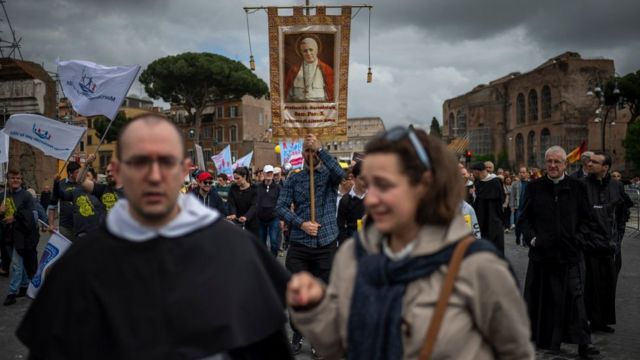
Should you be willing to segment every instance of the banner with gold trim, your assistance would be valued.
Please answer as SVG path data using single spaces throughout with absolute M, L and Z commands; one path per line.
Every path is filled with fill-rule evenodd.
M 351 6 L 343 6 L 340 15 L 326 15 L 326 7 L 316 7 L 314 15 L 303 15 L 304 7 L 293 7 L 293 15 L 278 15 L 278 8 L 268 7 L 269 27 L 270 81 L 270 89 L 272 112 L 272 126 L 274 138 L 300 138 L 311 132 L 321 139 L 345 140 L 347 135 L 347 124 L 348 74 L 351 16 Z

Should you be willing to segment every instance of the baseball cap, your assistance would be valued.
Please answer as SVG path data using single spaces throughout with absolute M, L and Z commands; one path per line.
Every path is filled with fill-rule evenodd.
M 280 174 L 282 171 L 283 170 L 279 167 L 274 167 L 274 174 Z
M 211 179 L 213 179 L 213 176 L 208 172 L 202 172 L 197 176 L 197 180 L 202 182 Z
M 270 172 L 274 172 L 274 167 L 271 165 L 265 165 L 263 169 L 263 172 L 266 173 Z

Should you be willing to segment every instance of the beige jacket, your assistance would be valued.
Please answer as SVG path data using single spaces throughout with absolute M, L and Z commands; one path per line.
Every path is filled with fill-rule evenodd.
M 485 359 L 534 359 L 535 355 L 530 338 L 530 326 L 525 304 L 505 261 L 488 252 L 479 252 L 465 258 L 463 262 L 445 314 L 433 354 L 432 359 L 480 360 Z M 307 311 L 292 311 L 292 320 L 301 332 L 326 359 L 340 359 L 346 352 L 348 319 L 357 266 L 354 256 L 354 241 L 348 241 L 339 249 L 334 261 L 329 285 L 323 300 L 317 307 Z M 447 265 L 427 278 L 417 280 L 408 285 L 403 301 L 403 320 L 402 337 L 404 353 L 403 359 L 417 359 L 445 277 Z M 469 230 L 462 217 L 458 215 L 449 227 L 425 226 L 419 231 L 417 243 L 410 256 L 418 256 L 431 254 L 469 234 Z M 383 236 L 370 226 L 366 231 L 364 245 L 369 253 L 378 253 Z

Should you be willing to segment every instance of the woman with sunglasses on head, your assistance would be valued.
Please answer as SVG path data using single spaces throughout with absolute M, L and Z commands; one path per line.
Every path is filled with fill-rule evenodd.
M 259 229 L 256 217 L 256 209 L 257 195 L 255 187 L 251 184 L 250 171 L 245 167 L 239 167 L 235 169 L 233 174 L 234 182 L 229 191 L 227 206 L 228 214 L 227 219 L 242 224 L 244 228 L 254 234 L 255 236 L 259 236 Z
M 398 127 L 392 129 L 368 143 L 361 173 L 369 188 L 364 201 L 368 216 L 364 229 L 342 245 L 335 258 L 328 287 L 308 273 L 294 274 L 289 283 L 286 295 L 294 323 L 325 359 L 338 359 L 346 355 L 346 359 L 533 359 L 535 355 L 530 338 L 530 328 L 525 305 L 509 266 L 492 245 L 483 240 L 474 239 L 459 210 L 464 194 L 464 187 L 454 158 L 441 141 L 423 131 Z

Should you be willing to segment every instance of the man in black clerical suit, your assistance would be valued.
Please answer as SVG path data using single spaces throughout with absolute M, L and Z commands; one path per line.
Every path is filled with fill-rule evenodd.
M 104 225 L 89 236 L 78 239 L 63 257 L 56 263 L 17 331 L 17 336 L 28 347 L 32 359 L 291 359 L 285 331 L 284 296 L 289 274 L 252 235 L 225 221 L 218 211 L 206 207 L 191 194 L 180 194 L 180 188 L 188 169 L 184 161 L 184 141 L 175 125 L 160 114 L 144 114 L 128 122 L 119 135 L 114 174 L 122 183 L 127 199 L 120 199 L 109 212 Z
M 475 180 L 475 198 L 472 204 L 476 213 L 482 236 L 494 244 L 499 251 L 504 254 L 504 228 L 502 203 L 504 203 L 504 192 L 501 180 L 494 174 L 488 172 L 485 163 L 481 162 L 476 162 L 471 167 Z

